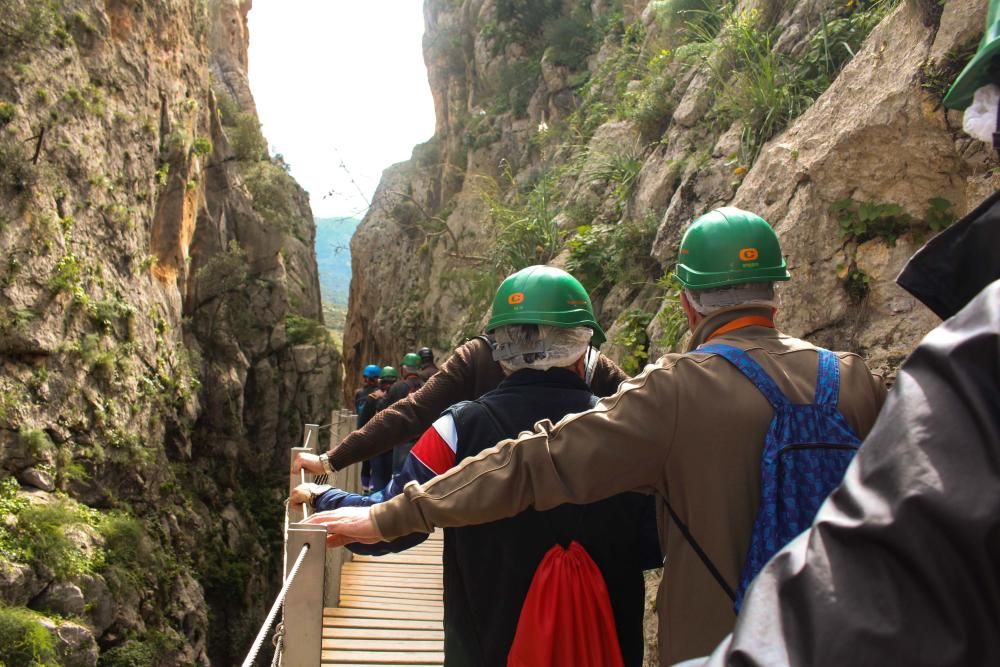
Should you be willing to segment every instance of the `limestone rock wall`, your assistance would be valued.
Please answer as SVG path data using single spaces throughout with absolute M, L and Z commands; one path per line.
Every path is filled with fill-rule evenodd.
M 857 351 L 891 380 L 895 369 L 938 320 L 893 283 L 898 270 L 923 242 L 1000 187 L 997 157 L 987 146 L 962 135 L 960 114 L 942 109 L 942 94 L 974 52 L 985 23 L 986 2 L 954 0 L 945 3 L 881 0 L 869 3 L 742 1 L 735 6 L 711 2 L 524 2 L 517 0 L 425 0 L 425 57 L 438 120 L 434 139 L 414 149 L 412 160 L 387 169 L 370 210 L 352 241 L 353 276 L 344 345 L 346 371 L 355 378 L 366 363 L 397 363 L 404 352 L 429 344 L 441 355 L 483 327 L 494 289 L 503 275 L 529 264 L 550 262 L 574 272 L 591 291 L 599 319 L 610 335 L 604 350 L 630 373 L 685 342 L 686 322 L 668 278 L 684 230 L 695 217 L 718 206 L 735 205 L 760 213 L 777 229 L 793 276 L 780 290 L 779 327 L 828 347 Z M 656 656 L 655 624 L 650 600 L 647 656 Z M 710 11 L 684 15 L 673 10 L 683 7 Z M 659 577 L 650 574 L 647 589 L 653 591 Z
M 276 590 L 281 567 L 280 524 L 288 447 L 298 443 L 303 422 L 326 422 L 340 390 L 340 355 L 316 329 L 321 316 L 312 219 L 306 195 L 266 152 L 246 78 L 246 15 L 251 3 L 226 0 L 104 0 L 4 1 L 0 10 L 0 473 L 6 523 L 0 529 L 0 598 L 50 629 L 60 664 L 130 664 L 231 664 L 241 660 Z
M 967 212 L 999 185 L 994 154 L 960 132 L 961 115 L 941 108 L 940 97 L 975 48 L 985 20 L 983 3 L 957 0 L 939 5 L 907 1 L 844 6 L 833 2 L 783 3 L 753 0 L 720 11 L 696 33 L 663 2 L 522 3 L 515 0 L 426 1 L 425 57 L 437 116 L 436 137 L 414 150 L 413 159 L 387 170 L 373 205 L 351 244 L 354 270 L 345 343 L 346 371 L 353 376 L 365 363 L 397 363 L 402 352 L 427 343 L 443 354 L 482 325 L 492 290 L 504 273 L 535 261 L 552 261 L 575 272 L 591 288 L 602 324 L 611 331 L 608 352 L 634 370 L 684 339 L 675 295 L 660 278 L 675 262 L 676 246 L 690 220 L 711 208 L 730 204 L 754 210 L 769 220 L 781 236 L 794 279 L 781 289 L 783 329 L 835 348 L 856 350 L 889 375 L 936 320 L 892 282 L 907 257 L 941 226 Z M 769 135 L 755 106 L 773 101 L 738 97 L 750 81 L 770 85 L 799 105 L 783 119 Z M 838 47 L 817 57 L 822 28 Z M 777 80 L 760 80 L 763 63 L 781 72 Z M 746 37 L 769 48 L 747 56 Z M 872 225 L 857 223 L 870 212 Z

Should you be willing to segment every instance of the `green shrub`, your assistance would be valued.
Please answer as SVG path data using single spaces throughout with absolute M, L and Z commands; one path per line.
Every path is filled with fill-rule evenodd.
M 544 26 L 544 41 L 549 47 L 548 54 L 552 62 L 557 65 L 563 65 L 573 69 L 577 69 L 585 65 L 587 57 L 595 50 L 598 34 L 589 18 L 589 12 L 577 11 L 568 16 L 561 16 L 548 21 Z
M 63 27 L 62 22 L 56 10 L 58 5 L 52 0 L 9 0 L 3 4 L 3 10 L 0 14 L 0 55 L 19 52 L 26 48 L 45 45 L 58 30 L 69 38 Z M 63 39 L 56 39 L 60 46 L 65 46 Z
M 623 347 L 625 352 L 619 362 L 622 369 L 628 376 L 634 376 L 642 370 L 648 358 L 649 337 L 646 330 L 652 320 L 653 314 L 637 309 L 627 311 L 618 317 L 616 324 L 620 328 L 611 341 L 614 344 Z
M 4 101 L 0 101 L 0 128 L 12 121 L 15 115 L 15 108 L 13 104 Z
M 71 250 L 67 250 L 66 254 L 61 257 L 56 263 L 55 270 L 48 283 L 49 288 L 56 292 L 65 290 L 70 291 L 79 286 L 81 282 L 82 269 L 80 261 L 77 257 Z
M 213 149 L 212 141 L 206 137 L 197 137 L 192 144 L 192 150 L 193 154 L 201 156 L 206 155 L 211 153 Z
M 862 270 L 855 267 L 849 270 L 842 284 L 850 299 L 853 303 L 857 304 L 863 301 L 868 295 L 870 291 L 870 277 Z
M 515 186 L 512 172 L 505 166 L 505 177 L 510 185 L 509 193 L 505 200 L 496 189 L 484 193 L 484 199 L 489 208 L 493 241 L 488 264 L 504 275 L 535 264 L 545 264 L 555 256 L 560 246 L 560 233 L 554 219 L 558 211 L 555 188 L 556 175 L 552 172 L 545 173 L 525 194 Z
M 774 44 L 779 27 L 765 24 L 756 12 L 732 15 L 715 41 L 725 57 L 710 53 L 706 57 L 719 91 L 714 108 L 714 114 L 724 121 L 739 121 L 741 125 L 742 161 L 748 165 L 755 161 L 763 145 L 805 110 L 829 85 L 848 61 L 853 57 L 870 32 L 899 0 L 876 0 L 868 3 L 848 3 L 831 14 L 822 14 L 819 25 L 809 37 L 802 55 L 794 57 L 775 51 Z M 714 37 L 713 18 L 706 29 L 689 24 L 698 41 L 705 43 Z M 698 16 L 719 14 L 718 12 L 694 13 Z
M 152 631 L 137 637 L 131 637 L 121 644 L 101 654 L 98 663 L 98 667 L 158 667 L 166 662 L 165 658 L 174 652 L 182 648 L 183 642 L 179 637 L 164 633 Z
M 958 75 L 968 63 L 978 49 L 979 40 L 978 36 L 966 42 L 947 52 L 940 61 L 926 61 L 921 67 L 921 86 L 938 100 L 942 100 L 954 82 Z
M 641 220 L 624 219 L 615 225 L 585 225 L 577 228 L 577 234 L 566 243 L 570 253 L 566 266 L 568 271 L 575 275 L 591 292 L 603 289 L 615 284 L 645 281 L 656 266 L 649 253 L 656 233 L 657 225 L 655 216 L 647 216 Z
M 950 200 L 940 197 L 934 197 L 927 200 L 928 205 L 925 214 L 925 220 L 929 228 L 933 231 L 937 232 L 942 231 L 950 226 L 956 221 L 957 217 L 954 210 L 954 205 Z
M 625 93 L 625 105 L 624 116 L 636 123 L 643 137 L 647 139 L 658 139 L 666 128 L 675 108 L 676 102 L 671 93 L 675 84 L 674 78 L 667 74 L 668 67 L 672 61 L 672 53 L 668 50 L 662 50 L 648 61 L 645 72 L 637 89 Z
M 533 59 L 522 58 L 508 62 L 504 61 L 499 69 L 495 88 L 497 92 L 490 110 L 494 114 L 501 114 L 509 111 L 520 117 L 525 115 L 528 104 L 537 87 L 540 73 L 540 62 Z
M 329 342 L 329 332 L 321 322 L 297 315 L 288 315 L 285 319 L 285 330 L 289 345 L 318 344 L 324 344 Z
M 253 162 L 267 159 L 268 155 L 267 143 L 260 130 L 260 124 L 256 116 L 249 112 L 238 112 L 232 127 L 227 127 L 226 134 L 230 142 L 236 160 Z
M 200 288 L 215 295 L 241 288 L 246 284 L 248 275 L 246 252 L 242 250 L 237 241 L 233 240 L 229 244 L 227 251 L 217 253 L 210 258 L 206 264 L 198 269 L 196 276 Z
M 912 218 L 899 204 L 888 202 L 859 202 L 849 198 L 836 201 L 830 209 L 838 220 L 844 238 L 860 243 L 877 238 L 883 239 L 894 246 L 897 238 L 909 230 Z
M 142 566 L 149 561 L 152 549 L 142 521 L 121 512 L 114 512 L 103 518 L 99 526 L 99 530 L 105 541 L 105 561 L 120 567 Z
M 100 551 L 90 554 L 85 553 L 66 536 L 66 529 L 72 526 L 84 524 L 94 526 L 99 522 L 98 513 L 61 496 L 49 504 L 33 505 L 17 495 L 19 487 L 13 477 L 0 482 L 0 506 L 8 520 L 0 525 L 0 556 L 11 561 L 25 563 L 34 567 L 51 569 L 57 577 L 64 578 L 92 571 L 103 562 L 103 555 Z
M 25 608 L 0 606 L 0 663 L 9 667 L 58 667 L 58 662 L 54 639 L 50 633 L 39 621 L 40 615 Z
M 34 429 L 23 427 L 18 431 L 18 438 L 20 443 L 36 461 L 41 461 L 47 453 L 54 449 L 54 444 L 46 432 L 40 429 Z
M 637 145 L 631 149 L 627 149 L 617 153 L 600 156 L 588 170 L 580 177 L 591 182 L 601 182 L 613 185 L 613 195 L 616 201 L 616 214 L 620 215 L 624 210 L 635 189 L 643 163 L 641 152 Z
M 301 213 L 294 195 L 298 189 L 292 177 L 279 166 L 269 161 L 244 164 L 241 173 L 243 180 L 251 194 L 253 207 L 269 226 L 289 232 L 297 230 L 302 222 Z
M 664 290 L 664 295 L 660 310 L 656 316 L 656 320 L 662 333 L 657 341 L 658 346 L 666 351 L 675 352 L 679 351 L 678 347 L 689 329 L 686 313 L 680 303 L 680 288 L 669 271 L 657 283 L 660 288 Z

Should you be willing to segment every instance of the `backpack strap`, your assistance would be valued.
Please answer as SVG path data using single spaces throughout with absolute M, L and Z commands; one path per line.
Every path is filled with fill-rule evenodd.
M 819 347 L 819 362 L 814 404 L 836 407 L 839 399 L 840 375 L 839 359 L 835 353 Z
M 757 388 L 765 397 L 771 405 L 773 409 L 777 410 L 791 405 L 790 401 L 763 368 L 743 350 L 728 345 L 718 344 L 701 345 L 695 352 L 712 353 L 720 355 L 742 372 Z
M 675 512 L 669 502 L 665 502 L 666 506 L 670 516 L 677 526 L 686 540 L 729 598 L 735 603 L 736 599 L 736 595 L 724 578 L 721 573 L 696 540 L 685 523 L 679 517 Z

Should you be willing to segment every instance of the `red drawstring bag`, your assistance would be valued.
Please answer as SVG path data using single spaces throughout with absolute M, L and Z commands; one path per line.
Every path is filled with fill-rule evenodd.
M 586 550 L 574 540 L 567 550 L 557 544 L 547 552 L 536 570 L 523 605 L 507 663 L 508 667 L 624 667 L 609 595 L 601 572 Z

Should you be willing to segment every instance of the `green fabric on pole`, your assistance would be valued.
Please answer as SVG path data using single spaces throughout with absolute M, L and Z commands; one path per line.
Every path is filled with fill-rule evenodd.
M 985 31 L 976 54 L 959 75 L 943 100 L 944 107 L 955 109 L 966 109 L 972 102 L 975 91 L 991 82 L 1000 84 L 1000 66 L 993 66 L 993 59 L 1000 51 L 1000 0 L 990 0 Z

